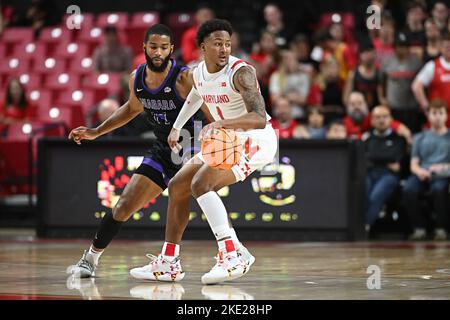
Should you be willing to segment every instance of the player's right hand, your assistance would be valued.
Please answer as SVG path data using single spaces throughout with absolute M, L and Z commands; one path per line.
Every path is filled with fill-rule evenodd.
M 72 130 L 69 134 L 68 138 L 73 140 L 79 145 L 81 144 L 81 140 L 92 140 L 97 139 L 98 135 L 95 129 L 88 128 L 83 126 L 81 126 Z
M 173 128 L 172 128 L 167 140 L 168 143 L 173 152 L 178 153 L 180 152 L 182 148 L 180 144 L 178 143 L 180 136 L 180 130 Z

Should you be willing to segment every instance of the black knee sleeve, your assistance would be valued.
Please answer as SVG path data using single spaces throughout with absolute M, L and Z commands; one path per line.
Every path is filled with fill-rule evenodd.
M 119 231 L 123 223 L 114 219 L 112 213 L 107 213 L 103 218 L 94 240 L 93 244 L 95 248 L 102 249 L 106 248 Z

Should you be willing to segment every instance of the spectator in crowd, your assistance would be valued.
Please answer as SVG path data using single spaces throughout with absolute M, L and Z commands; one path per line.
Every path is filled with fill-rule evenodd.
M 281 96 L 285 96 L 289 101 L 292 106 L 293 112 L 293 117 L 297 119 L 304 117 L 304 108 L 309 94 L 310 84 L 310 78 L 308 74 L 300 70 L 299 64 L 295 57 L 295 55 L 292 51 L 284 50 L 281 54 L 281 62 L 278 67 L 277 71 L 272 74 L 270 78 L 269 89 L 270 97 L 271 101 L 277 100 Z
M 93 59 L 95 64 L 95 68 L 97 72 L 109 72 L 128 73 L 130 70 L 133 58 L 131 48 L 120 43 L 118 38 L 117 29 L 113 26 L 107 26 L 104 31 L 105 39 L 103 44 L 96 48 Z
M 250 56 L 250 63 L 255 67 L 257 75 L 258 80 L 260 84 L 262 93 L 267 103 L 269 96 L 269 88 L 270 78 L 272 74 L 277 68 L 279 57 L 279 53 L 278 48 L 275 41 L 275 37 L 273 33 L 267 31 L 263 31 L 260 38 L 259 42 L 253 46 L 253 50 Z
M 449 10 L 447 6 L 444 2 L 440 1 L 439 1 L 435 3 L 431 12 L 432 18 L 436 23 L 441 32 L 445 34 L 446 30 L 449 18 Z
M 415 77 L 421 66 L 420 60 L 409 52 L 409 42 L 404 33 L 399 33 L 396 38 L 395 45 L 395 55 L 385 60 L 380 70 L 381 76 L 379 98 L 381 103 L 390 107 L 394 119 L 400 121 L 406 125 L 412 132 L 419 132 L 422 125 L 421 114 L 418 103 L 411 91 L 411 84 Z
M 341 118 L 345 115 L 345 110 L 342 104 L 343 83 L 339 77 L 339 68 L 338 63 L 333 56 L 329 56 L 320 66 L 320 73 L 317 79 L 318 84 L 320 88 L 321 95 L 320 102 L 323 106 L 326 114 L 327 122 L 328 122 L 336 118 Z
M 353 91 L 355 92 L 350 93 L 348 101 L 346 108 L 347 115 L 344 117 L 343 122 L 346 128 L 348 138 L 357 139 L 361 139 L 363 134 L 367 131 L 371 129 L 371 116 L 366 102 L 364 96 L 361 92 Z M 391 123 L 391 129 L 395 132 L 404 137 L 410 144 L 412 140 L 411 132 L 406 126 L 397 120 L 393 119 Z
M 27 6 L 27 10 L 25 16 L 18 15 L 13 17 L 12 24 L 19 26 L 28 26 L 33 29 L 35 38 L 37 38 L 44 27 L 55 25 L 57 21 L 54 15 L 55 9 L 54 11 L 55 5 L 52 0 L 31 0 L 31 3 Z
M 430 190 L 434 211 L 436 214 L 436 221 L 434 235 L 435 240 L 446 240 L 447 234 L 448 197 L 449 183 L 448 172 L 450 168 L 450 132 L 445 125 L 448 115 L 448 106 L 444 100 L 436 99 L 429 106 L 427 115 L 431 126 L 430 130 L 424 131 L 414 136 L 414 140 L 411 155 L 411 162 L 410 167 L 412 174 L 407 180 L 403 191 L 405 208 L 409 216 L 414 232 L 409 238 L 413 240 L 423 240 L 426 236 L 426 226 L 422 215 L 419 196 L 424 195 L 426 190 Z
M 294 53 L 297 60 L 299 62 L 301 71 L 305 72 L 313 76 L 315 72 L 319 70 L 319 64 L 311 58 L 311 49 L 310 42 L 307 36 L 303 34 L 297 34 L 293 39 L 290 44 L 290 50 Z
M 406 16 L 406 26 L 402 31 L 409 40 L 410 44 L 410 50 L 421 60 L 423 53 L 423 49 L 426 43 L 426 37 L 423 23 L 423 19 L 425 15 L 425 9 L 420 2 L 416 1 L 411 1 L 408 5 Z
M 213 10 L 206 4 L 202 2 L 197 8 L 195 15 L 195 25 L 185 31 L 182 36 L 181 43 L 181 52 L 183 61 L 187 65 L 191 63 L 200 59 L 200 51 L 196 43 L 196 36 L 199 26 L 205 22 L 214 18 L 215 18 L 215 14 Z
M 376 63 L 377 69 L 383 64 L 385 60 L 394 54 L 394 46 L 393 46 L 395 35 L 395 21 L 390 15 L 386 14 L 387 15 L 382 15 L 381 20 L 381 26 L 378 37 L 373 38 L 372 42 L 376 52 L 377 59 Z
M 301 138 L 308 139 L 322 139 L 326 138 L 326 129 L 324 125 L 324 121 L 325 119 L 323 111 L 320 107 L 309 107 L 307 113 L 307 125 L 301 125 L 297 132 Z
M 372 110 L 375 106 L 379 104 L 378 97 L 378 93 L 379 73 L 376 67 L 376 53 L 373 46 L 369 41 L 360 45 L 359 56 L 359 64 L 355 70 L 350 72 L 344 90 L 343 96 L 344 100 L 344 104 L 347 104 L 349 95 L 353 91 L 358 91 L 364 94 L 366 100 L 370 110 Z
M 440 43 L 442 35 L 436 23 L 433 19 L 428 19 L 425 21 L 426 45 L 424 48 L 424 53 L 422 59 L 423 62 L 426 63 L 439 57 L 440 53 Z
M 232 55 L 240 59 L 245 61 L 249 61 L 250 60 L 250 56 L 249 55 L 246 51 L 241 48 L 240 43 L 240 35 L 238 32 L 234 31 L 231 37 L 231 55 Z
M 422 68 L 412 84 L 412 90 L 423 111 L 426 110 L 429 104 L 429 101 L 437 98 L 441 98 L 447 102 L 447 105 L 450 105 L 450 35 L 446 35 L 442 40 L 440 44 L 440 48 L 441 56 L 429 62 Z M 448 116 L 446 126 L 450 128 L 450 120 Z M 428 98 L 425 92 L 425 88 L 428 88 Z
M 330 56 L 334 57 L 338 64 L 338 72 L 340 81 L 345 82 L 347 79 L 350 71 L 356 68 L 357 60 L 350 48 L 345 42 L 337 40 L 331 35 L 330 30 L 325 32 L 325 42 L 324 53 L 323 57 L 322 62 L 327 60 Z
M 326 134 L 326 138 L 330 140 L 343 140 L 347 138 L 347 133 L 346 128 L 342 120 L 340 119 L 336 119 L 329 123 L 327 131 Z
M 264 19 L 266 23 L 264 30 L 274 34 L 275 38 L 275 42 L 277 46 L 281 49 L 286 49 L 290 40 L 290 35 L 288 30 L 285 26 L 283 20 L 283 14 L 278 5 L 270 3 L 265 6 L 264 11 Z
M 300 138 L 299 133 L 300 127 L 298 121 L 295 120 L 292 115 L 292 107 L 288 99 L 280 95 L 274 102 L 273 113 L 274 117 L 272 117 L 270 121 L 273 127 L 276 131 L 279 139 L 283 139 Z
M 18 79 L 14 78 L 10 80 L 6 90 L 5 99 L 1 105 L 0 112 L 0 126 L 4 125 L 33 118 L 35 115 L 36 111 L 34 106 L 30 104 L 26 97 L 26 93 L 24 88 Z
M 366 223 L 366 230 L 373 226 L 386 202 L 392 197 L 398 187 L 400 178 L 399 175 L 402 161 L 406 155 L 406 148 L 407 144 L 404 138 L 400 136 L 391 129 L 392 118 L 390 110 L 387 106 L 376 106 L 371 113 L 371 122 L 373 129 L 365 133 L 363 137 L 365 148 L 365 154 L 367 166 L 366 187 L 367 200 Z

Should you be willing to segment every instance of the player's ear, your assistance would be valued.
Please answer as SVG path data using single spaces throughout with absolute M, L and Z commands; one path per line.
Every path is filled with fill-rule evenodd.
M 205 52 L 205 45 L 203 41 L 200 45 L 200 49 L 204 52 Z
M 171 47 L 170 54 L 173 54 L 174 50 L 174 45 L 169 46 Z
M 143 50 L 145 53 L 146 50 L 146 46 L 144 42 L 143 44 Z

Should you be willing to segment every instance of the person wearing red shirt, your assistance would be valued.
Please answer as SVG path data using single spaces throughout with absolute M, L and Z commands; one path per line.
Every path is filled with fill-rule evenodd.
M 367 103 L 362 92 L 354 91 L 350 93 L 346 109 L 347 115 L 344 117 L 343 122 L 346 128 L 348 138 L 361 139 L 364 133 L 372 129 L 371 120 L 371 115 L 368 109 Z M 391 129 L 398 134 L 406 139 L 408 143 L 412 143 L 412 135 L 410 130 L 403 124 L 396 120 L 391 121 Z
M 196 24 L 190 28 L 185 31 L 182 36 L 181 43 L 181 52 L 183 61 L 187 65 L 193 61 L 197 61 L 200 57 L 200 52 L 197 46 L 196 41 L 196 37 L 199 26 L 205 22 L 214 18 L 215 16 L 214 12 L 211 8 L 206 5 L 201 4 L 198 8 L 195 15 Z
M 300 128 L 299 124 L 293 117 L 292 111 L 292 107 L 288 99 L 284 97 L 280 97 L 274 101 L 274 117 L 270 121 L 277 134 L 279 139 L 287 139 L 298 138 L 298 131 Z
M 450 106 L 450 35 L 446 35 L 441 41 L 440 50 L 441 56 L 427 63 L 417 75 L 412 85 L 412 90 L 423 111 L 426 112 L 431 101 L 437 99 L 442 99 L 447 102 L 447 105 Z M 446 126 L 450 129 L 450 117 L 447 118 Z M 425 92 L 425 87 L 428 87 L 428 97 Z
M 9 83 L 7 88 L 6 97 L 5 101 L 1 104 L 0 113 L 0 123 L 7 124 L 18 121 L 21 121 L 33 117 L 33 108 L 29 102 L 27 101 L 25 91 L 22 85 L 18 79 L 12 79 Z

